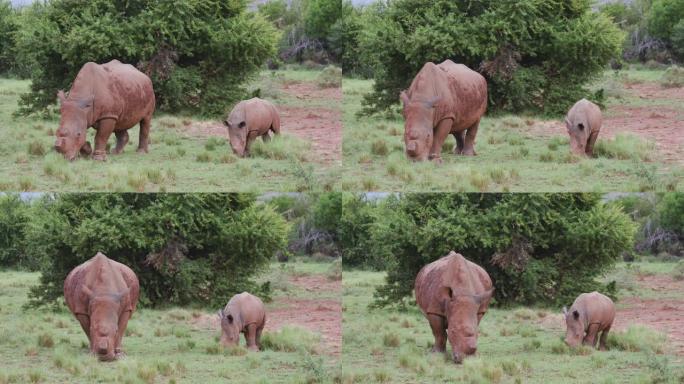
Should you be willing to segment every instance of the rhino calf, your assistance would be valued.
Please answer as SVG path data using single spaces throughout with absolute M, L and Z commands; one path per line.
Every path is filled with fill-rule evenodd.
M 248 350 L 259 351 L 261 347 L 260 338 L 266 322 L 266 316 L 263 302 L 257 297 L 247 292 L 243 292 L 232 297 L 224 308 L 218 312 L 221 322 L 222 333 L 221 340 L 221 344 L 225 347 L 239 345 L 239 341 L 240 333 L 244 333 Z
M 134 272 L 126 266 L 113 260 L 98 252 L 94 257 L 73 269 L 68 275 L 64 283 L 64 296 L 68 307 L 80 323 L 89 340 L 91 352 L 99 357 L 103 361 L 110 361 L 123 356 L 121 344 L 128 321 L 135 310 L 139 295 L 139 284 L 138 279 Z
M 435 340 L 433 351 L 442 353 L 446 351 L 446 340 L 450 342 L 452 349 L 452 355 L 454 362 L 461 363 L 466 355 L 475 354 L 477 347 L 478 329 L 479 323 L 486 312 L 494 290 L 490 277 L 483 268 L 467 260 L 461 255 L 452 251 L 447 255 L 423 267 L 418 274 L 415 281 L 415 292 L 416 302 L 427 319 L 432 330 Z
M 249 149 L 251 144 L 257 137 L 261 137 L 264 142 L 270 141 L 270 130 L 276 135 L 280 133 L 280 119 L 279 114 L 275 106 L 271 103 L 265 100 L 258 98 L 252 98 L 252 99 L 241 101 L 233 108 L 228 117 L 224 120 L 224 124 L 228 129 L 230 144 L 235 154 L 241 157 L 249 154 Z
M 602 123 L 602 114 L 600 108 L 595 104 L 583 98 L 575 104 L 569 111 L 565 119 L 566 128 L 570 138 L 571 151 L 576 154 L 582 155 L 593 156 L 593 148 L 600 130 Z
M 606 344 L 607 336 L 615 317 L 615 307 L 613 301 L 604 295 L 595 291 L 590 293 L 584 293 L 578 296 L 569 310 L 563 308 L 567 328 L 565 342 L 569 346 L 573 348 L 581 344 L 596 347 L 597 337 L 600 331 L 600 350 L 607 350 Z

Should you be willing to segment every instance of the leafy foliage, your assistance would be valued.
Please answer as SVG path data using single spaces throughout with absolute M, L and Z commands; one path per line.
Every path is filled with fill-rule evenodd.
M 27 258 L 24 253 L 25 237 L 25 232 L 31 216 L 30 207 L 27 203 L 23 202 L 18 195 L 0 195 L 0 267 L 25 268 L 33 270 L 37 268 L 43 258 Z
M 122 2 L 99 0 L 85 2 L 73 0 L 59 0 L 45 3 L 37 2 L 24 12 L 24 19 L 16 35 L 16 50 L 38 69 L 32 76 L 31 92 L 21 98 L 22 112 L 27 113 L 42 110 L 53 103 L 57 89 L 68 89 L 77 72 L 88 61 L 102 63 L 115 59 L 135 65 L 153 79 L 159 109 L 170 111 L 183 110 L 205 114 L 217 114 L 225 112 L 233 102 L 245 96 L 244 84 L 275 51 L 277 33 L 270 23 L 258 14 L 246 11 L 246 2 L 242 0 L 171 0 L 159 1 L 137 0 Z
M 648 28 L 650 33 L 655 37 L 668 40 L 672 34 L 674 26 L 679 22 L 684 19 L 684 3 L 680 0 L 653 0 L 653 1 L 648 18 Z
M 684 238 L 684 193 L 669 193 L 664 195 L 658 207 L 658 212 L 660 216 L 661 225 L 666 229 L 676 232 L 680 238 Z
M 532 111 L 554 114 L 564 113 L 581 96 L 590 96 L 583 84 L 601 72 L 610 59 L 619 55 L 623 34 L 606 15 L 590 12 L 590 0 L 580 0 L 571 2 L 558 0 L 547 1 L 527 0 L 511 2 L 505 1 L 398 0 L 383 6 L 374 7 L 360 38 L 361 53 L 375 71 L 374 91 L 366 97 L 366 112 L 383 111 L 397 102 L 399 92 L 408 87 L 413 77 L 426 61 L 439 62 L 448 59 L 464 64 L 484 74 L 489 83 L 490 109 L 500 111 Z
M 0 73 L 6 73 L 13 69 L 14 65 L 14 61 L 12 58 L 12 50 L 13 46 L 11 37 L 17 27 L 15 13 L 12 8 L 11 2 L 7 0 L 0 0 L 0 36 L 3 36 L 0 40 Z
M 420 268 L 453 250 L 485 268 L 494 281 L 496 301 L 500 304 L 547 304 L 570 303 L 579 293 L 599 289 L 610 294 L 615 292 L 612 285 L 604 286 L 593 279 L 608 269 L 619 257 L 621 252 L 631 247 L 636 226 L 620 208 L 603 204 L 597 194 L 557 194 L 411 194 L 389 199 L 379 212 L 369 215 L 364 206 L 360 206 L 361 214 L 355 214 L 357 227 L 370 228 L 358 243 L 359 247 L 353 248 L 352 259 L 382 257 L 392 261 L 387 264 L 387 283 L 376 291 L 376 304 L 381 305 L 399 304 L 411 295 L 415 277 Z M 345 209 L 343 217 L 347 219 L 355 217 Z
M 99 251 L 133 269 L 141 280 L 141 302 L 146 305 L 158 306 L 162 304 L 183 305 L 192 304 L 221 305 L 234 294 L 246 290 L 267 296 L 269 292 L 268 284 L 259 286 L 250 279 L 265 267 L 274 254 L 285 247 L 288 227 L 284 219 L 268 206 L 255 204 L 254 196 L 239 194 L 64 194 L 45 202 L 44 213 L 34 217 L 27 232 L 26 253 L 35 256 L 45 255 L 51 262 L 42 269 L 41 284 L 31 291 L 32 305 L 51 304 L 61 297 L 63 280 L 71 269 L 92 257 Z

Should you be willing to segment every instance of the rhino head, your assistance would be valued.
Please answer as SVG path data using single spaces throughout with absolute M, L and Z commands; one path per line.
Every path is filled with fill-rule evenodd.
M 406 92 L 402 91 L 400 96 L 403 106 L 402 114 L 405 120 L 405 129 L 404 133 L 405 149 L 408 158 L 415 161 L 424 161 L 429 159 L 431 147 L 433 143 L 433 139 L 435 104 L 439 101 L 439 97 L 426 101 L 418 101 L 410 100 Z
M 235 346 L 239 344 L 239 339 L 241 328 L 240 319 L 235 317 L 233 314 L 226 312 L 222 309 L 221 309 L 218 314 L 221 320 L 222 335 L 221 338 L 221 344 L 226 347 Z
M 81 152 L 88 154 L 91 152 L 90 146 L 86 141 L 86 136 L 88 125 L 88 118 L 92 111 L 93 99 L 81 100 L 71 100 L 66 97 L 63 91 L 59 91 L 58 96 L 60 103 L 60 111 L 61 117 L 59 127 L 56 132 L 55 149 L 67 159 L 72 161 Z
M 233 151 L 238 157 L 244 157 L 246 153 L 246 146 L 249 130 L 247 126 L 245 110 L 242 105 L 238 104 L 231 112 L 229 116 L 223 122 L 228 129 L 230 144 Z
M 567 327 L 566 332 L 565 342 L 569 347 L 574 348 L 580 345 L 584 337 L 585 330 L 585 326 L 583 318 L 578 310 L 571 308 L 571 311 L 568 311 L 564 306 L 563 311 Z
M 571 122 L 571 120 L 566 118 L 565 122 L 567 131 L 570 137 L 570 142 L 571 152 L 578 155 L 585 155 L 586 147 L 590 133 L 586 122 Z
M 478 312 L 483 302 L 491 297 L 493 290 L 480 295 L 462 294 L 452 291 L 450 287 L 445 287 L 443 303 L 447 321 L 447 337 L 452 349 L 452 358 L 455 363 L 460 364 L 466 356 L 475 354 L 477 350 L 478 330 L 479 322 L 483 314 Z
M 126 305 L 127 292 L 119 294 L 100 294 L 96 295 L 86 287 L 83 287 L 84 292 L 89 298 L 89 305 L 90 327 L 89 331 L 90 345 L 91 352 L 97 356 L 102 361 L 111 361 L 116 359 L 118 353 L 115 349 L 119 327 L 119 317 Z

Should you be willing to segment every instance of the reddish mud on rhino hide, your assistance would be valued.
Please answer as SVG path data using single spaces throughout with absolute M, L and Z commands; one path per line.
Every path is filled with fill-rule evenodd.
M 139 284 L 137 276 L 129 267 L 108 258 L 99 251 L 94 257 L 73 269 L 68 275 L 64 283 L 64 296 L 68 307 L 80 323 L 89 340 L 91 352 L 99 357 L 103 361 L 111 361 L 123 355 L 121 344 L 128 321 L 135 310 L 139 295 Z
M 478 327 L 479 323 L 486 312 L 494 291 L 491 279 L 485 270 L 479 266 L 467 260 L 460 254 L 451 251 L 448 255 L 422 267 L 415 280 L 415 293 L 416 301 L 429 323 L 435 339 L 435 343 L 432 351 L 442 353 L 446 351 L 446 340 L 451 343 L 453 361 L 460 364 L 465 356 L 475 354 L 477 347 Z
M 235 346 L 239 344 L 239 340 L 240 332 L 244 334 L 248 349 L 254 351 L 259 351 L 261 347 L 261 335 L 266 322 L 266 315 L 264 305 L 261 299 L 247 292 L 243 292 L 232 297 L 227 304 L 224 309 L 220 310 L 218 314 L 221 321 L 222 334 L 220 343 L 224 346 Z
M 429 159 L 440 162 L 442 146 L 448 135 L 453 134 L 458 144 L 454 148 L 454 153 L 471 156 L 476 154 L 474 146 L 480 120 L 487 108 L 487 83 L 483 76 L 463 65 L 447 60 L 438 65 L 431 62 L 426 63 L 413 80 L 408 90 L 401 92 L 400 97 L 403 104 L 403 115 L 405 119 L 405 128 L 404 137 L 406 153 L 409 159 L 421 161 Z
M 122 152 L 129 139 L 127 130 L 140 123 L 138 152 L 148 152 L 151 119 L 155 109 L 155 97 L 151 79 L 131 65 L 123 64 L 116 59 L 104 64 L 86 63 L 78 73 L 67 97 L 62 90 L 58 92 L 61 118 L 59 127 L 56 133 L 55 149 L 69 160 L 73 160 L 80 152 L 86 156 L 92 152 L 94 160 L 106 160 L 106 143 L 113 132 L 118 143 L 112 153 L 117 154 Z M 94 152 L 86 139 L 88 126 L 97 129 Z

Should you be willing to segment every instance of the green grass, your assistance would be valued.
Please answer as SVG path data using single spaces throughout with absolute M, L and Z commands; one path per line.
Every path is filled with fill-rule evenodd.
M 614 141 L 599 137 L 597 145 L 598 158 L 582 158 L 570 155 L 567 135 L 562 128 L 556 135 L 541 136 L 531 133 L 529 126 L 541 120 L 523 116 L 486 116 L 481 122 L 476 144 L 477 157 L 456 156 L 451 151 L 456 139 L 449 135 L 442 151 L 443 165 L 409 162 L 403 152 L 403 119 L 398 111 L 378 116 L 359 116 L 363 96 L 371 90 L 372 81 L 344 78 L 343 83 L 344 100 L 343 113 L 344 132 L 343 151 L 343 178 L 340 185 L 343 190 L 373 189 L 383 191 L 544 191 L 551 192 L 574 191 L 633 191 L 679 189 L 683 188 L 680 175 L 681 166 L 661 163 L 653 144 L 635 136 L 619 135 Z M 627 98 L 620 99 L 609 98 L 608 105 L 666 105 L 684 112 L 684 108 L 674 100 Z M 655 81 L 663 71 L 639 71 L 633 70 L 616 82 Z M 604 79 L 598 79 L 596 87 L 603 86 Z M 604 78 L 613 76 L 611 71 Z
M 481 322 L 477 356 L 466 358 L 462 366 L 453 364 L 446 355 L 429 353 L 434 340 L 427 322 L 413 303 L 404 311 L 389 309 L 369 309 L 376 286 L 384 283 L 385 274 L 381 272 L 345 271 L 343 301 L 343 367 L 351 367 L 344 370 L 344 383 L 426 383 L 441 382 L 490 383 L 591 383 L 656 382 L 663 377 L 670 377 L 664 383 L 675 383 L 684 373 L 683 361 L 668 354 L 661 334 L 641 327 L 630 328 L 626 333 L 612 332 L 611 342 L 613 349 L 603 353 L 589 348 L 568 349 L 562 341 L 564 331 L 553 316 L 562 322 L 560 315 L 548 310 L 527 308 L 507 309 L 490 309 Z M 656 265 L 653 270 L 661 270 L 664 266 Z
M 144 155 L 136 153 L 139 127 L 129 130 L 130 141 L 121 155 L 109 155 L 106 163 L 81 158 L 73 162 L 63 161 L 53 149 L 54 133 L 59 123 L 58 115 L 45 121 L 37 117 L 13 117 L 19 96 L 28 90 L 30 82 L 10 79 L 0 79 L 0 176 L 2 191 L 136 191 L 140 192 L 177 191 L 193 192 L 234 191 L 256 192 L 265 190 L 292 191 L 312 189 L 316 190 L 334 184 L 337 178 L 334 166 L 319 164 L 314 156 L 309 156 L 310 142 L 285 134 L 268 144 L 255 143 L 255 157 L 239 159 L 233 155 L 227 140 L 227 133 L 216 136 L 191 134 L 190 130 L 193 124 L 220 124 L 218 119 L 209 122 L 200 118 L 157 114 L 152 121 L 150 153 Z M 287 83 L 308 83 L 315 87 L 320 70 L 287 69 L 280 71 L 265 71 L 250 85 L 251 89 L 270 87 L 278 96 L 261 95 L 279 105 L 289 105 L 340 108 L 330 100 L 318 100 L 308 103 L 279 91 Z M 93 144 L 95 131 L 89 128 L 87 140 Z M 306 175 L 319 182 L 305 182 Z M 114 145 L 116 139 L 112 136 L 108 144 Z M 305 169 L 311 173 L 301 173 Z
M 76 319 L 63 307 L 56 312 L 45 309 L 23 309 L 29 289 L 38 282 L 39 275 L 35 273 L 0 271 L 0 361 L 0 384 L 34 382 L 59 383 L 223 383 L 227 381 L 245 383 L 302 383 L 311 382 L 330 383 L 333 376 L 339 376 L 339 361 L 318 350 L 320 335 L 286 324 L 279 333 L 263 332 L 264 351 L 257 353 L 246 351 L 242 337 L 240 347 L 223 349 L 219 345 L 220 330 L 196 322 L 197 318 L 212 316 L 216 313 L 215 309 L 170 308 L 166 309 L 138 309 L 130 320 L 123 343 L 126 358 L 110 363 L 102 363 L 88 353 L 87 339 Z M 326 274 L 332 263 L 307 263 L 295 261 L 282 273 L 279 265 L 273 264 L 261 279 L 287 278 L 295 274 Z M 295 299 L 310 299 L 314 295 L 303 289 L 295 289 L 288 292 L 274 291 L 274 297 L 286 296 Z M 267 302 L 267 311 L 274 305 Z

